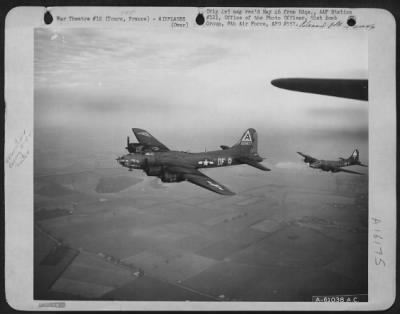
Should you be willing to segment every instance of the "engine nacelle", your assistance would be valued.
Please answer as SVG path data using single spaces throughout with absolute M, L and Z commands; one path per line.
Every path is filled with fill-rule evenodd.
M 154 176 L 161 177 L 163 173 L 163 166 L 156 160 L 155 159 L 153 155 L 150 155 L 144 160 L 143 165 L 143 169 L 145 173 L 149 176 Z
M 178 174 L 169 172 L 164 172 L 161 177 L 160 176 L 162 182 L 168 182 L 166 183 L 176 182 L 180 182 L 185 180 L 184 176 L 182 174 Z
M 163 172 L 163 167 L 160 165 L 150 165 L 144 169 L 147 175 L 150 176 L 161 176 Z

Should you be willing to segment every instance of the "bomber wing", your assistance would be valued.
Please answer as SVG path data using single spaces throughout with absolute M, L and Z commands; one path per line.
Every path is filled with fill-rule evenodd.
M 281 78 L 272 80 L 271 84 L 279 88 L 308 93 L 320 94 L 325 95 L 368 101 L 368 79 L 333 79 L 311 78 Z
M 305 163 L 309 163 L 311 164 L 317 161 L 318 159 L 315 158 L 308 155 L 304 154 L 300 152 L 296 152 L 300 155 L 305 158 L 304 161 Z
M 168 171 L 176 173 L 183 174 L 186 180 L 192 183 L 209 190 L 219 194 L 226 195 L 236 195 L 234 193 L 224 186 L 202 173 L 198 170 L 194 168 L 190 168 L 179 166 L 172 166 L 168 167 Z
M 150 148 L 155 151 L 161 151 L 159 152 L 165 151 L 169 151 L 168 147 L 167 147 L 163 144 L 160 142 L 148 132 L 145 130 L 137 128 L 132 128 L 132 130 L 136 137 L 139 142 L 140 143 L 145 145 L 145 146 Z
M 345 169 L 341 168 L 339 168 L 335 171 L 340 172 L 344 172 L 353 174 L 364 175 L 363 173 L 358 172 Z

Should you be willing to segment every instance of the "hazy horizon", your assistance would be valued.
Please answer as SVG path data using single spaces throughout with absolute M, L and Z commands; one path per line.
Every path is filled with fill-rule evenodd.
M 271 86 L 270 80 L 281 77 L 322 77 L 363 78 L 368 77 L 367 60 L 367 35 L 362 32 L 300 32 L 284 30 L 263 32 L 188 30 L 149 30 L 143 35 L 143 30 L 123 29 L 48 29 L 40 28 L 35 30 L 35 151 L 60 141 L 64 148 L 83 154 L 89 149 L 95 152 L 110 151 L 123 154 L 127 136 L 134 140 L 131 127 L 144 128 L 172 149 L 195 152 L 218 149 L 220 144 L 233 145 L 246 128 L 253 127 L 258 133 L 260 154 L 274 163 L 299 160 L 296 151 L 302 151 L 320 158 L 334 159 L 351 153 L 354 148 L 359 148 L 362 161 L 368 162 L 368 102 L 288 91 Z

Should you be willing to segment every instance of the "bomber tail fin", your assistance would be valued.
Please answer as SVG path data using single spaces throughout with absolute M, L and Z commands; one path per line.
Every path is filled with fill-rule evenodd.
M 358 149 L 355 149 L 352 154 L 349 158 L 350 160 L 355 161 L 359 161 L 359 153 Z
M 368 165 L 362 164 L 359 159 L 359 153 L 358 149 L 355 149 L 352 154 L 349 158 L 348 160 L 352 163 L 350 164 L 362 166 L 364 167 L 368 167 Z
M 238 149 L 240 153 L 240 157 L 235 158 L 240 162 L 264 171 L 270 171 L 270 169 L 259 163 L 265 158 L 260 157 L 258 153 L 258 142 L 257 133 L 255 129 L 249 127 L 243 134 L 239 140 L 232 148 Z
M 236 147 L 240 149 L 241 153 L 252 156 L 259 156 L 258 153 L 258 144 L 257 133 L 255 129 L 251 128 L 248 128 L 243 134 L 239 140 L 233 147 Z

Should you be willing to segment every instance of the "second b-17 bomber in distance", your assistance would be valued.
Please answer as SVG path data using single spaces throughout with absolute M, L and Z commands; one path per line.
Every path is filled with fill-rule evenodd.
M 334 172 L 343 172 L 362 175 L 364 174 L 359 172 L 348 170 L 342 168 L 348 166 L 357 165 L 365 167 L 369 166 L 362 164 L 359 160 L 359 153 L 358 149 L 355 149 L 352 154 L 349 158 L 344 158 L 340 157 L 339 160 L 333 161 L 335 160 L 320 160 L 305 154 L 298 152 L 296 152 L 304 158 L 304 162 L 308 164 L 310 168 L 319 169 L 329 172 L 329 171 Z
M 225 145 L 221 145 L 222 150 L 197 153 L 192 153 L 177 151 L 172 151 L 146 131 L 138 128 L 132 128 L 133 131 L 139 143 L 130 143 L 128 136 L 126 149 L 130 152 L 123 156 L 116 158 L 119 163 L 130 170 L 137 169 L 142 169 L 149 176 L 155 176 L 160 178 L 164 182 L 175 182 L 188 181 L 219 194 L 226 195 L 235 195 L 229 189 L 204 174 L 197 169 L 201 168 L 209 168 L 231 166 L 235 165 L 246 164 L 264 171 L 271 170 L 259 163 L 264 159 L 259 156 L 257 149 L 257 134 L 255 129 L 251 128 L 247 129 L 237 143 L 231 147 Z

